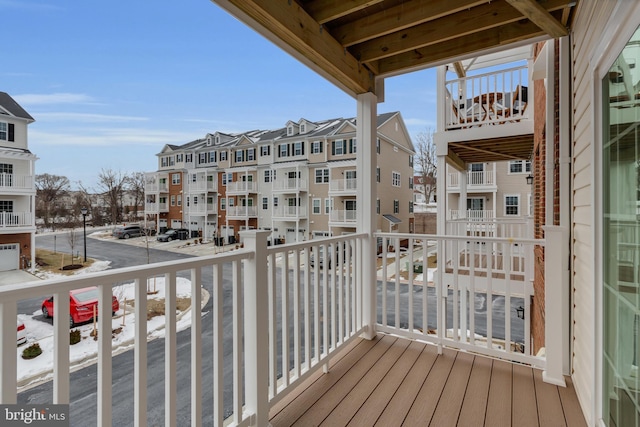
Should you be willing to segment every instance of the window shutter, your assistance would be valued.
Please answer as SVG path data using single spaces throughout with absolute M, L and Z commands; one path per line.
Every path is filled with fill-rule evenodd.
M 332 141 L 332 155 L 335 155 L 335 147 L 336 141 Z
M 342 153 L 345 154 L 347 153 L 347 142 L 346 140 L 342 140 L 343 148 Z
M 14 132 L 14 124 L 10 123 L 8 125 L 8 141 L 15 141 Z
M 304 155 L 305 153 L 305 145 L 306 145 L 303 141 L 301 144 L 301 154 Z

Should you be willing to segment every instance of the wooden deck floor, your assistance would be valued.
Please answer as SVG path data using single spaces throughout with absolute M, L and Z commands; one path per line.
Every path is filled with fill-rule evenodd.
M 574 389 L 569 378 L 566 389 L 543 383 L 541 372 L 524 366 L 447 349 L 439 356 L 435 346 L 386 335 L 380 334 L 373 341 L 359 340 L 334 359 L 327 374 L 318 373 L 296 389 L 292 394 L 271 409 L 271 424 L 275 427 L 296 425 L 303 426 L 456 426 L 586 426 Z

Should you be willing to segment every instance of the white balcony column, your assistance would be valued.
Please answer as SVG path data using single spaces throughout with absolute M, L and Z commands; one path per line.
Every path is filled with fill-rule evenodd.
M 459 176 L 459 185 L 460 189 L 459 196 L 459 204 L 458 208 L 460 212 L 464 212 L 465 214 L 464 216 L 466 220 L 469 220 L 468 216 L 467 207 L 467 188 L 469 177 L 469 173 L 468 169 L 466 169 L 458 172 Z
M 267 256 L 267 239 L 271 232 L 264 230 L 251 230 L 239 232 L 245 249 L 254 253 L 254 257 L 244 260 L 244 316 L 245 376 L 246 381 L 245 396 L 245 410 L 256 415 L 253 425 L 258 426 L 269 426 L 269 314 L 267 281 L 258 279 L 268 277 Z
M 376 149 L 377 129 L 377 96 L 372 93 L 365 93 L 357 96 L 357 113 L 356 136 L 358 144 L 361 148 L 356 158 L 357 172 L 357 187 L 361 190 L 358 197 L 357 220 L 357 232 L 362 233 L 367 233 L 369 237 L 363 240 L 362 267 L 363 299 L 363 324 L 365 328 L 364 338 L 371 339 L 375 337 L 377 284 L 376 273 L 376 243 L 374 235 L 376 228 L 376 211 L 375 205 L 377 196 L 376 187 L 377 153 Z M 381 91 L 384 85 L 378 85 Z
M 569 338 L 569 330 L 563 326 L 558 327 L 565 324 L 564 319 L 568 314 L 569 309 L 567 292 L 564 285 L 560 279 L 569 261 L 565 243 L 567 233 L 567 228 L 558 226 L 544 226 L 545 238 L 545 343 L 546 367 L 543 373 L 543 380 L 548 383 L 560 386 L 566 386 L 563 374 L 564 361 L 567 356 L 565 352 Z
M 17 403 L 17 369 L 16 342 L 17 336 L 15 332 L 10 332 L 16 330 L 16 326 L 17 306 L 15 301 L 2 301 L 0 304 L 0 327 L 3 332 L 0 338 L 0 404 L 13 404 Z
M 69 362 L 70 350 L 69 319 L 65 316 L 54 316 L 53 320 L 54 338 L 54 351 L 53 374 L 54 378 L 53 395 L 53 404 L 68 404 L 70 396 L 70 386 L 69 375 L 70 369 Z M 68 291 L 64 291 L 54 293 L 55 309 L 58 313 L 68 313 L 70 310 L 70 301 L 68 295 Z

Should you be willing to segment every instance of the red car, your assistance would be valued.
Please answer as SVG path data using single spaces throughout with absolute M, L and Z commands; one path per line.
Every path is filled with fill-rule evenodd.
M 76 324 L 86 322 L 93 319 L 93 311 L 95 306 L 97 315 L 98 291 L 98 287 L 87 287 L 89 288 L 78 289 L 70 291 L 70 328 Z M 54 316 L 54 304 L 53 297 L 49 297 L 43 301 L 42 306 L 43 317 L 48 318 Z M 112 315 L 119 310 L 119 303 L 116 297 L 112 295 Z

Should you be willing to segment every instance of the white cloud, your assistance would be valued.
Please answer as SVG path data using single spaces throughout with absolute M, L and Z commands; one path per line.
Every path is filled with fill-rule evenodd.
M 57 146 L 100 146 L 131 145 L 131 144 L 156 146 L 160 148 L 165 144 L 182 144 L 193 139 L 193 135 L 184 133 L 154 129 L 114 128 L 85 128 L 83 129 L 76 129 L 76 132 L 63 132 L 30 130 L 29 135 L 30 144 L 36 145 Z
M 49 121 L 67 121 L 88 123 L 103 122 L 116 122 L 139 121 L 147 121 L 148 117 L 123 116 L 115 115 L 83 113 L 69 112 L 47 112 L 43 113 L 37 113 L 36 118 L 38 122 Z
M 68 93 L 53 93 L 51 94 L 28 94 L 16 95 L 12 97 L 20 104 L 28 106 L 42 105 L 78 103 L 86 104 L 95 102 L 90 96 L 84 94 Z

